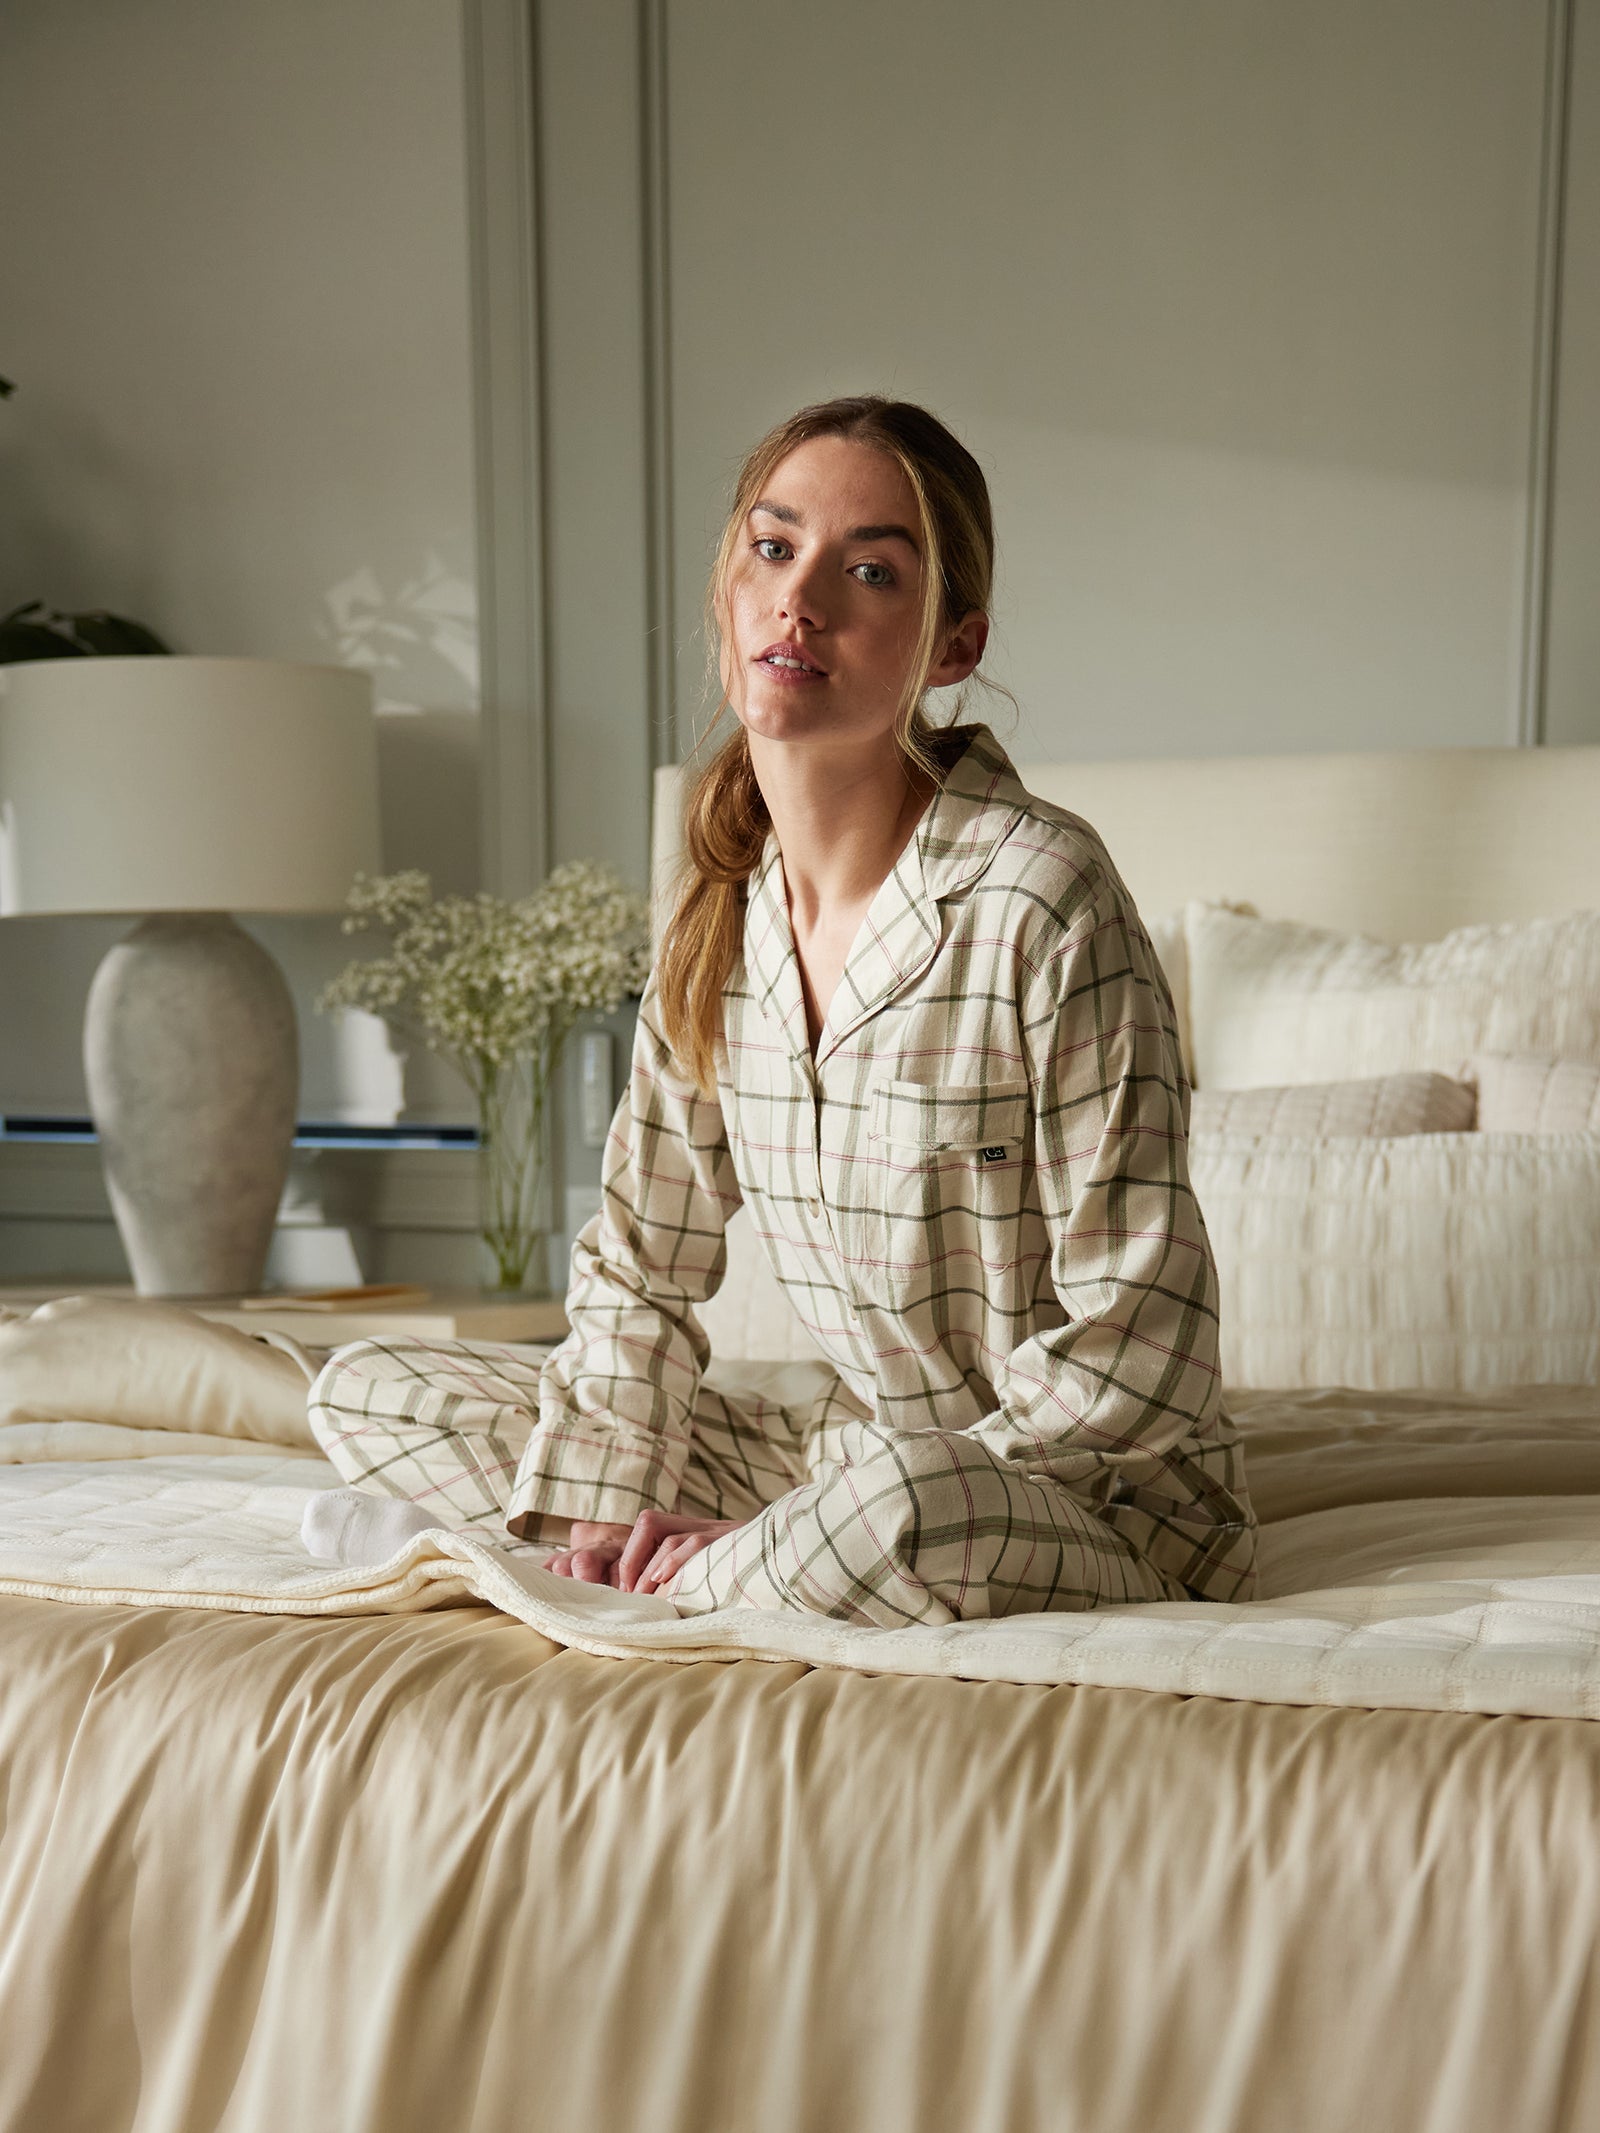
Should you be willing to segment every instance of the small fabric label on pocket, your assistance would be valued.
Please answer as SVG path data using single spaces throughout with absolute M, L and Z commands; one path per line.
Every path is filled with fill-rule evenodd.
M 986 1163 L 1004 1160 L 1009 1152 L 1004 1146 L 985 1146 L 980 1150 L 981 1160 Z

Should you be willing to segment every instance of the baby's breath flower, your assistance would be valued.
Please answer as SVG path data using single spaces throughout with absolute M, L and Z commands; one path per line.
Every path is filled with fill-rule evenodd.
M 355 1008 L 377 1014 L 396 1031 L 453 1060 L 478 1096 L 483 1234 L 505 1289 L 520 1288 L 535 1247 L 546 1094 L 566 1039 L 579 1015 L 613 1010 L 628 994 L 642 991 L 648 972 L 647 905 L 606 868 L 577 861 L 557 869 L 537 892 L 513 902 L 486 895 L 434 897 L 430 877 L 416 869 L 380 877 L 358 875 L 348 898 L 345 932 L 380 928 L 388 934 L 387 953 L 349 963 L 324 989 L 317 1004 L 322 1011 Z
M 389 934 L 388 953 L 350 963 L 325 988 L 317 1004 L 324 1011 L 355 1007 L 378 1015 L 397 1031 L 452 1059 L 480 1093 L 501 1068 L 529 1059 L 546 1080 L 577 1017 L 588 1012 L 609 1012 L 644 985 L 648 969 L 647 906 L 608 869 L 586 861 L 561 866 L 533 894 L 512 902 L 486 895 L 434 897 L 430 877 L 416 869 L 380 877 L 356 876 L 343 926 L 348 933 L 379 926 Z

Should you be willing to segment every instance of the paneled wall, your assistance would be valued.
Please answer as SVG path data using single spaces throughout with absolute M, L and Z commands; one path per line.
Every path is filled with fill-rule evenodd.
M 0 368 L 19 388 L 0 410 L 0 612 L 28 598 L 132 614 L 181 651 L 339 661 L 371 668 L 378 690 L 386 862 L 427 867 L 448 887 L 475 887 L 478 871 L 477 634 L 469 291 L 461 39 L 457 0 L 273 0 L 273 5 L 221 9 L 199 0 L 18 0 L 0 12 Z M 0 925 L 0 1110 L 82 1110 L 79 1046 L 83 992 L 101 949 L 122 928 L 39 920 Z M 305 1114 L 392 1117 L 399 1072 L 371 1043 L 309 1012 L 318 984 L 346 955 L 335 921 L 277 922 L 259 929 L 290 970 L 302 1005 Z M 426 1108 L 459 1111 L 461 1098 L 439 1079 L 413 1080 Z
M 1002 546 L 995 670 L 1023 707 L 996 712 L 1019 758 L 1468 745 L 1600 738 L 1600 649 L 1591 590 L 1600 558 L 1600 0 L 1347 0 L 1319 9 L 1266 0 L 1012 0 L 997 9 L 962 0 L 809 0 L 801 15 L 724 0 L 545 0 L 540 12 L 549 316 L 560 339 L 546 371 L 548 436 L 586 458 L 586 542 L 603 532 L 619 557 L 642 526 L 670 586 L 672 726 L 685 754 L 705 713 L 699 607 L 706 565 L 739 455 L 769 423 L 806 399 L 863 388 L 926 399 L 952 422 L 990 471 Z M 579 850 L 608 835 L 619 854 L 643 836 L 643 787 L 624 794 L 581 744 L 592 703 L 560 677 L 559 655 L 546 708 L 559 839 Z M 570 568 L 566 494 L 549 519 L 553 643 L 620 621 L 638 642 L 656 619 L 625 568 Z M 580 230 L 605 303 L 569 302 Z M 636 761 L 649 759 L 644 682 L 634 691 Z M 574 174 L 604 166 L 619 180 L 604 204 Z M 666 415 L 654 446 L 638 424 L 653 388 Z M 603 362 L 616 374 L 615 424 L 595 393 Z M 617 367 L 618 331 L 630 321 L 637 371 Z M 651 521 L 650 483 L 665 481 L 666 525 Z
M 1600 741 L 1600 0 L 1576 0 L 1571 41 L 1568 156 L 1556 346 L 1556 424 L 1550 526 L 1548 695 L 1545 737 L 1555 744 Z
M 785 12 L 724 0 L 668 7 L 679 630 L 692 624 L 693 583 L 730 456 L 806 397 L 884 388 L 941 410 L 990 472 L 1003 551 L 997 669 L 1025 707 L 1019 749 L 1049 758 L 1499 742 L 1511 738 L 1519 649 L 1546 10 L 1542 0 L 1346 0 L 1319 7 L 1258 0 L 972 6 L 968 0 L 809 0 L 805 59 Z
M 470 291 L 462 33 L 458 0 L 288 0 L 237 8 L 190 0 L 13 0 L 0 13 L 0 366 L 18 390 L 0 409 L 0 612 L 29 598 L 138 616 L 183 651 L 342 661 L 371 667 L 377 684 L 385 858 L 470 890 L 479 878 L 478 665 Z M 97 958 L 122 925 L 41 919 L 0 923 L 0 1110 L 80 1114 L 83 998 Z M 413 1154 L 380 1187 L 366 1158 L 330 1187 L 313 1157 L 298 1163 L 294 1187 L 297 1246 L 311 1242 L 325 1205 L 395 1270 L 470 1268 L 471 1162 Z M 0 1276 L 117 1275 L 122 1263 L 92 1151 L 11 1145 L 0 1152 Z M 402 1072 L 376 1023 L 329 1021 L 312 1010 L 321 981 L 351 952 L 334 919 L 255 923 L 294 981 L 302 1033 L 302 1116 L 384 1120 L 402 1099 Z M 405 1093 L 422 1116 L 470 1116 L 469 1092 L 425 1059 L 407 1064 Z M 329 1277 L 347 1271 L 336 1250 L 319 1263 Z

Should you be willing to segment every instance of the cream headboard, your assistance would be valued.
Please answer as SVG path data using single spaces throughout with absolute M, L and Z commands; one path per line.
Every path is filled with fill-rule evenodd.
M 1600 746 L 1019 765 L 1023 782 L 1039 796 L 1083 816 L 1098 830 L 1146 917 L 1174 912 L 1190 897 L 1251 902 L 1264 916 L 1295 919 L 1391 941 L 1434 939 L 1462 924 L 1521 920 L 1600 906 Z M 657 771 L 654 872 L 659 899 L 677 865 L 680 773 L 675 767 Z
M 1391 941 L 1435 939 L 1463 924 L 1516 921 L 1600 906 L 1600 746 L 1019 766 L 1023 781 L 1034 793 L 1084 816 L 1100 832 L 1147 919 L 1169 917 L 1191 897 L 1251 902 L 1266 917 L 1293 918 Z M 729 1279 L 700 1315 L 718 1358 L 807 1359 L 817 1352 L 759 1249 L 731 1249 Z M 675 872 L 679 847 L 680 773 L 657 772 L 655 874 L 659 902 Z M 1348 1363 L 1342 1365 L 1349 1383 L 1389 1383 Z M 747 1239 L 749 1217 L 742 1209 L 733 1222 Z

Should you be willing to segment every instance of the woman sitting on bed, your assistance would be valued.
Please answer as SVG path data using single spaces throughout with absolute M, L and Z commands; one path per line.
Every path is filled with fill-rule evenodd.
M 669 1597 L 683 1611 L 754 1605 L 890 1627 L 1124 1602 L 1249 1597 L 1256 1539 L 1235 1432 L 1220 1404 L 1216 1276 L 1186 1162 L 1187 1089 L 1167 986 L 1128 894 L 1092 828 L 1029 795 L 986 726 L 932 724 L 927 695 L 967 680 L 985 651 L 994 558 L 989 497 L 977 462 L 931 414 L 906 403 L 854 397 L 803 410 L 765 437 L 743 466 L 708 601 L 736 731 L 704 770 L 687 802 L 685 882 L 639 1016 L 630 1083 L 608 1139 L 602 1210 L 574 1243 L 566 1339 L 542 1366 L 500 1346 L 372 1342 L 342 1351 L 313 1389 L 312 1422 L 330 1458 L 348 1478 L 406 1503 L 339 1491 L 315 1508 L 322 1551 L 369 1560 L 423 1525 L 473 1526 L 551 1547 L 556 1574 Z M 716 1389 L 697 1310 L 724 1278 L 726 1220 L 740 1205 L 834 1374 L 803 1409 Z

